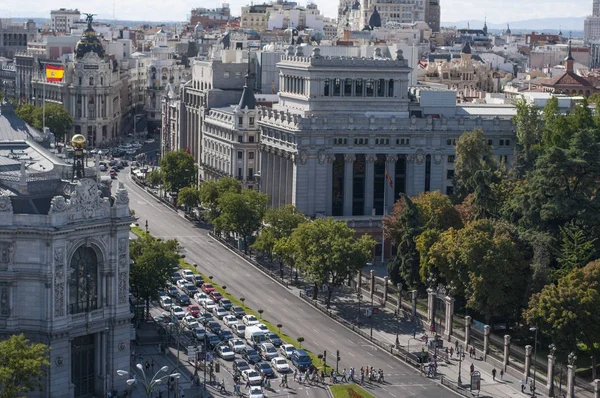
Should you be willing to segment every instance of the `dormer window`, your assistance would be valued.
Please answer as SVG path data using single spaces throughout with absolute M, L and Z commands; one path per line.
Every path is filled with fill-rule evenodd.
M 243 117 L 238 117 L 238 123 L 241 127 L 243 124 Z
M 249 124 L 250 126 L 254 126 L 254 117 L 249 117 Z

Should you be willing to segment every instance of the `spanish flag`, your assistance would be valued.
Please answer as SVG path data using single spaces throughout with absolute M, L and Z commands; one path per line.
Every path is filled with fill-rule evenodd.
M 393 188 L 393 183 L 391 178 L 389 174 L 387 168 L 385 172 L 385 177 L 388 182 L 391 188 L 392 186 Z
M 63 78 L 64 74 L 64 67 L 62 66 L 50 65 L 46 65 L 46 78 L 47 82 L 61 82 Z

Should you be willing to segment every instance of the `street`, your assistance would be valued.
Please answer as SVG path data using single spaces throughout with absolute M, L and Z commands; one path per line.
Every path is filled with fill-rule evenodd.
M 365 366 L 384 369 L 386 384 L 374 384 L 369 390 L 377 397 L 449 397 L 455 395 L 435 382 L 422 376 L 381 349 L 374 346 L 308 305 L 288 289 L 275 282 L 209 237 L 206 230 L 195 226 L 137 186 L 131 179 L 128 169 L 124 169 L 117 178 L 124 183 L 129 192 L 130 204 L 142 226 L 148 219 L 149 231 L 153 236 L 165 239 L 176 238 L 184 248 L 185 259 L 190 263 L 197 263 L 200 272 L 213 276 L 216 283 L 227 286 L 227 291 L 237 297 L 245 297 L 245 304 L 255 310 L 264 309 L 263 317 L 275 324 L 283 324 L 282 332 L 293 338 L 301 336 L 305 339 L 303 346 L 317 354 L 327 350 L 330 366 L 337 350 L 340 351 L 341 360 L 339 364 L 339 369 L 354 367 L 358 369 Z M 322 388 L 314 387 L 304 390 L 308 396 L 326 396 L 321 393 Z M 272 382 L 277 393 L 269 396 L 285 396 L 286 392 L 277 391 L 278 382 Z

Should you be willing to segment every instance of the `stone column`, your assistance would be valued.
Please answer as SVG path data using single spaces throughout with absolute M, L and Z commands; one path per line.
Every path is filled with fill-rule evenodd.
M 328 154 L 327 157 L 326 174 L 327 172 L 326 181 L 326 216 L 332 216 L 332 211 L 333 177 L 333 164 L 336 158 L 334 154 Z
M 524 372 L 523 376 L 526 381 L 530 376 L 531 372 L 531 363 L 533 347 L 530 345 L 526 345 L 525 348 L 525 357 Z
M 484 328 L 484 340 L 483 357 L 485 362 L 487 360 L 487 356 L 489 353 L 489 344 L 491 329 L 489 325 L 485 325 Z
M 261 192 L 265 192 L 266 183 L 265 176 L 266 178 L 267 159 L 264 145 L 261 145 L 259 150 L 260 162 L 260 174 L 259 191 Z
M 287 157 L 285 152 L 282 152 L 280 159 L 280 180 L 279 193 L 280 205 L 284 205 L 287 204 Z
M 353 192 L 353 164 L 356 159 L 355 154 L 347 154 L 343 156 L 345 160 L 344 178 L 343 191 L 344 189 L 343 198 L 343 216 L 352 216 Z
M 266 168 L 261 174 L 263 179 L 262 183 L 264 187 L 263 191 L 268 195 L 272 207 L 273 205 L 273 184 L 274 186 L 273 179 L 273 156 L 272 149 L 268 148 L 267 152 L 265 153 L 266 159 Z
M 387 302 L 388 292 L 389 277 L 387 276 L 385 276 L 384 279 L 384 285 L 383 300 L 385 304 Z
M 454 310 L 454 305 L 455 299 L 450 296 L 445 296 L 444 300 L 446 308 L 445 309 L 445 326 L 444 335 L 448 341 L 450 341 L 452 334 L 453 327 L 452 323 Z
M 370 270 L 370 293 L 371 297 L 373 297 L 375 290 L 375 272 L 374 270 Z
M 435 305 L 436 293 L 434 289 L 430 288 L 427 289 L 428 297 L 428 321 L 430 324 L 434 322 L 435 310 Z
M 374 163 L 378 157 L 374 154 L 367 154 L 365 157 L 365 193 L 364 210 L 363 214 L 367 216 L 372 215 L 374 204 Z
M 548 360 L 547 375 L 547 381 L 546 388 L 547 388 L 549 392 L 549 396 L 552 397 L 554 396 L 554 385 L 553 381 L 554 377 L 554 365 L 555 357 L 552 353 L 547 356 Z
M 390 188 L 388 180 L 386 178 L 385 183 L 385 199 L 386 209 L 384 209 L 384 215 L 392 212 L 395 199 L 394 193 L 396 188 L 395 185 L 395 179 L 396 161 L 398 160 L 398 156 L 394 154 L 386 156 L 386 169 L 393 184 Z
M 467 349 L 470 342 L 470 338 L 471 322 L 472 319 L 471 316 L 466 316 L 465 319 L 465 340 L 464 342 L 465 346 L 465 350 Z
M 286 188 L 287 194 L 288 200 L 287 198 L 287 203 L 292 204 L 294 204 L 293 189 L 293 163 L 290 157 L 292 157 L 291 156 L 286 159 L 287 167 L 287 173 Z
M 594 398 L 600 398 L 600 379 L 595 379 L 593 383 L 594 383 Z
M 280 199 L 281 177 L 281 152 L 277 149 L 274 154 L 273 163 L 273 171 L 274 175 L 273 180 L 273 197 L 272 202 L 274 207 L 278 207 L 280 204 Z
M 509 335 L 505 335 L 504 338 L 504 348 L 503 367 L 505 371 L 506 371 L 508 364 L 509 366 L 510 360 L 510 356 L 509 358 L 510 352 L 510 346 L 511 336 Z
M 417 290 L 413 290 L 411 291 L 412 307 L 412 311 L 411 313 L 413 323 L 416 319 L 417 298 Z
M 566 366 L 568 370 L 567 377 L 567 398 L 575 398 L 575 393 L 574 395 L 575 387 L 575 380 L 576 366 L 574 364 Z

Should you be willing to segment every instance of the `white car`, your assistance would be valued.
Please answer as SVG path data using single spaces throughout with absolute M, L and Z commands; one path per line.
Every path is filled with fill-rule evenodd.
M 288 363 L 285 358 L 281 357 L 276 357 L 271 360 L 271 366 L 279 373 L 285 373 L 289 372 L 290 368 Z
M 186 312 L 179 306 L 172 306 L 170 310 L 172 315 L 176 317 L 181 320 L 186 314 Z
M 258 386 L 251 386 L 249 391 L 248 393 L 249 398 L 264 398 L 265 396 L 262 387 Z
M 235 358 L 235 354 L 233 350 L 227 345 L 219 345 L 217 349 L 217 354 L 222 358 L 225 360 L 232 360 Z
M 277 350 L 272 343 L 262 343 L 259 348 L 260 354 L 266 361 L 268 361 L 278 356 Z
M 228 343 L 232 350 L 236 353 L 241 353 L 246 346 L 246 345 L 243 339 L 236 338 L 229 340 L 229 343 Z
M 234 324 L 239 324 L 239 323 L 236 317 L 232 315 L 227 315 L 223 317 L 223 320 L 224 324 L 230 328 L 232 328 Z
M 215 307 L 214 307 L 212 311 L 216 318 L 217 317 L 219 319 L 224 319 L 222 318 L 228 315 L 228 311 L 223 308 L 224 307 L 217 306 Z
M 203 302 L 202 304 L 207 311 L 212 312 L 215 307 L 216 309 L 217 305 L 213 300 L 209 299 L 208 299 L 204 301 Z
M 250 369 L 242 371 L 242 378 L 243 380 L 248 382 L 249 381 L 252 387 L 253 386 L 260 385 L 262 381 L 262 377 L 260 375 L 257 371 L 252 369 Z
M 234 324 L 231 329 L 232 329 L 232 332 L 238 336 L 244 338 L 245 336 L 245 332 L 246 326 L 242 324 Z
M 267 331 L 269 330 L 267 326 L 261 323 L 260 323 L 256 325 L 259 329 L 263 331 Z
M 289 344 L 284 344 L 280 346 L 279 351 L 282 357 L 290 359 L 292 355 L 292 354 L 296 349 L 293 345 Z
M 182 324 L 185 324 L 183 325 L 188 326 L 190 323 L 195 322 L 197 323 L 196 318 L 195 318 L 191 315 L 186 315 L 182 320 Z
M 199 292 L 194 295 L 194 299 L 198 304 L 202 305 L 202 303 L 210 298 L 207 294 L 203 292 Z
M 192 271 L 186 269 L 181 272 L 182 273 L 182 277 L 188 281 L 192 281 L 194 274 Z
M 255 325 L 259 324 L 259 320 L 253 315 L 245 315 L 242 319 L 244 325 L 249 326 Z
M 177 280 L 176 284 L 179 289 L 183 289 L 183 287 L 189 282 L 185 279 L 179 279 L 181 280 Z

